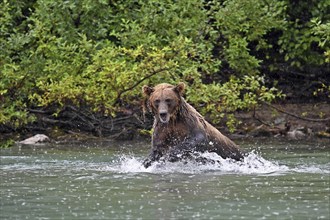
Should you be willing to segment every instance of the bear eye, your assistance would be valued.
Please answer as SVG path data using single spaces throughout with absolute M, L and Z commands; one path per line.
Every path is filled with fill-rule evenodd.
M 165 99 L 166 104 L 169 106 L 171 106 L 172 102 L 172 99 Z
M 161 100 L 157 99 L 154 101 L 154 105 L 157 106 L 159 105 L 160 101 Z

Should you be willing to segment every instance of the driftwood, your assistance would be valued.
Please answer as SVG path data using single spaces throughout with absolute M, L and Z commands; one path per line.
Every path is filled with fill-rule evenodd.
M 22 141 L 18 142 L 20 144 L 29 145 L 42 144 L 40 143 L 50 142 L 50 138 L 47 136 L 43 134 L 37 134 Z

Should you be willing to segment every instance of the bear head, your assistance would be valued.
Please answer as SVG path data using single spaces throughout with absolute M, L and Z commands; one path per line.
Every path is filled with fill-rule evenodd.
M 175 118 L 176 114 L 179 109 L 181 102 L 181 97 L 183 93 L 185 87 L 185 83 L 179 83 L 178 85 L 174 86 L 166 83 L 162 83 L 154 87 L 143 86 L 142 90 L 147 99 L 147 106 L 149 110 L 153 113 L 156 118 L 156 120 L 162 123 L 168 123 L 171 119 Z

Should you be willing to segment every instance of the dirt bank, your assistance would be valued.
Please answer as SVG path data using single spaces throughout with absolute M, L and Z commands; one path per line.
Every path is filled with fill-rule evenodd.
M 141 139 L 150 139 L 150 131 L 153 121 L 151 114 L 143 118 L 140 108 L 133 111 L 124 111 L 113 118 L 100 116 L 100 117 L 77 111 L 76 109 L 69 108 L 60 114 L 60 118 L 52 118 L 41 112 L 36 114 L 38 119 L 36 122 L 27 126 L 22 129 L 6 132 L 1 132 L 0 142 L 5 142 L 8 140 L 20 141 L 30 137 L 36 134 L 44 134 L 50 137 L 51 140 L 58 142 L 65 142 L 80 141 L 90 139 L 136 140 Z M 234 139 L 239 138 L 282 138 L 296 140 L 300 140 L 316 138 L 322 138 L 330 141 L 330 104 L 325 102 L 320 102 L 316 103 L 305 103 L 293 104 L 289 103 L 283 104 L 264 104 L 253 110 L 238 112 L 234 115 L 242 122 L 234 133 L 229 132 L 224 123 L 216 125 L 220 131 Z
M 264 104 L 253 110 L 246 112 L 240 112 L 236 113 L 236 117 L 242 122 L 238 129 L 237 133 L 244 136 L 261 137 L 285 137 L 291 139 L 302 139 L 315 137 L 326 138 L 330 138 L 330 104 L 325 102 L 320 103 L 305 103 L 293 104 L 289 103 L 285 104 Z

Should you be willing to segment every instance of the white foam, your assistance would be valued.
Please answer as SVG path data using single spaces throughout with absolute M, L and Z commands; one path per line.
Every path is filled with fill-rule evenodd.
M 157 174 L 162 173 L 178 173 L 193 174 L 209 172 L 215 172 L 220 175 L 225 174 L 232 174 L 247 175 L 251 174 L 264 175 L 280 175 L 288 173 L 315 173 L 328 175 L 330 172 L 330 163 L 324 164 L 299 164 L 293 165 L 279 164 L 279 162 L 265 159 L 257 153 L 251 151 L 244 159 L 243 161 L 236 161 L 229 159 L 224 159 L 214 153 L 204 153 L 195 155 L 196 158 L 201 157 L 211 161 L 217 161 L 212 163 L 201 163 L 195 160 L 188 160 L 177 162 L 154 162 L 150 167 L 146 168 L 143 165 L 144 157 L 140 157 L 132 155 L 120 155 L 110 162 L 87 162 L 83 160 L 74 161 L 62 160 L 36 160 L 11 164 L 3 164 L 0 169 L 5 171 L 12 170 L 19 170 L 23 171 L 32 170 L 63 169 L 67 170 L 68 167 L 79 170 L 93 170 L 117 173 L 153 173 Z
M 224 159 L 214 153 L 204 153 L 196 155 L 217 162 L 202 164 L 193 160 L 177 162 L 157 162 L 153 163 L 150 167 L 146 168 L 143 165 L 143 158 L 137 158 L 133 156 L 127 156 L 123 155 L 119 157 L 119 160 L 111 165 L 104 168 L 103 170 L 122 173 L 138 173 L 142 172 L 153 173 L 185 173 L 189 174 L 192 173 L 213 172 L 217 172 L 225 174 L 280 174 L 286 172 L 290 170 L 287 166 L 283 165 L 279 165 L 278 163 L 266 160 L 257 154 L 252 151 L 248 156 L 244 158 L 244 161 L 239 161 L 239 162 L 229 159 Z
M 113 161 L 112 164 L 105 168 L 105 170 L 121 173 L 182 173 L 191 174 L 207 172 L 216 172 L 220 174 L 243 174 L 247 175 L 251 174 L 264 175 L 282 175 L 286 173 L 291 173 L 295 172 L 300 173 L 309 173 L 330 174 L 330 164 L 318 165 L 299 165 L 292 167 L 273 161 L 267 160 L 252 150 L 244 159 L 244 161 L 236 161 L 229 159 L 224 159 L 214 153 L 205 153 L 194 155 L 197 157 L 201 157 L 217 162 L 213 163 L 207 163 L 203 164 L 193 160 L 189 160 L 177 162 L 154 162 L 150 167 L 146 168 L 143 165 L 144 158 L 124 155 L 121 155 L 117 161 Z

